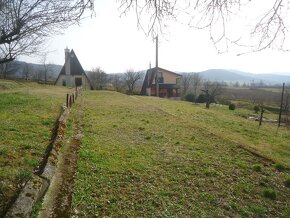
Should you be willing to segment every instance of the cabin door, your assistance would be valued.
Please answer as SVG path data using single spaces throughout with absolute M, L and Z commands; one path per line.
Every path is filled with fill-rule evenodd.
M 82 78 L 75 78 L 75 83 L 76 87 L 82 86 Z

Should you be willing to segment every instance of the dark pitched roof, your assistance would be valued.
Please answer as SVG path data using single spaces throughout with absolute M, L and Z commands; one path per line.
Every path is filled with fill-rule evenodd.
M 71 75 L 81 75 L 85 74 L 85 72 L 82 67 L 78 59 L 73 50 L 71 50 L 70 55 L 70 65 Z M 59 75 L 65 75 L 65 64 L 64 64 L 61 70 Z
M 85 76 L 89 82 L 91 88 L 92 90 L 92 85 L 89 79 L 81 65 L 76 55 L 75 54 L 74 50 L 72 49 L 70 53 L 70 67 L 71 75 L 85 75 Z M 58 80 L 61 75 L 65 75 L 65 62 L 55 82 L 55 84 L 56 84 Z

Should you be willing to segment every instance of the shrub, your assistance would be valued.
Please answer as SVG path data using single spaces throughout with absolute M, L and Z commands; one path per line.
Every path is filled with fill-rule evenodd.
M 224 98 L 220 98 L 218 99 L 220 104 L 225 105 L 229 105 L 232 103 L 230 101 Z
M 16 179 L 18 180 L 18 182 L 26 181 L 30 179 L 32 175 L 32 174 L 29 170 L 25 169 L 22 169 L 18 170 L 18 171 L 16 175 Z
M 255 113 L 258 113 L 260 111 L 260 107 L 257 105 L 255 105 L 254 108 Z
M 271 181 L 267 178 L 262 178 L 260 182 L 259 181 L 259 185 L 266 187 L 267 187 L 270 182 Z
M 185 100 L 190 102 L 194 102 L 195 100 L 195 95 L 191 93 L 185 95 Z
M 231 103 L 229 106 L 229 110 L 235 110 L 236 106 L 234 103 Z
M 277 163 L 276 165 L 275 163 L 275 167 L 279 172 L 280 170 L 280 172 L 285 170 L 285 166 L 279 163 Z
M 253 164 L 253 169 L 257 172 L 261 172 L 262 170 L 262 166 L 259 164 L 255 164 L 254 166 Z
M 197 98 L 197 103 L 204 103 L 208 100 L 207 99 L 206 95 L 202 93 L 203 94 L 200 94 Z
M 290 188 L 290 176 L 288 176 L 284 182 L 284 183 L 286 187 Z
M 264 189 L 263 194 L 264 197 L 274 200 L 276 199 L 276 193 L 273 189 L 267 188 L 268 189 Z
M 0 151 L 0 156 L 2 155 L 4 155 L 2 156 L 7 155 L 8 151 L 6 148 L 1 148 Z

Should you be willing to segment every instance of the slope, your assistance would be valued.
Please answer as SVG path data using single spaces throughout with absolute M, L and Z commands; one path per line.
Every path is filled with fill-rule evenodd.
M 255 217 L 264 216 L 281 217 L 290 215 L 290 189 L 285 186 L 284 182 L 289 175 L 289 170 L 278 171 L 272 161 L 279 162 L 286 166 L 290 165 L 289 155 L 290 151 L 288 143 L 290 135 L 286 130 L 281 130 L 275 136 L 275 127 L 266 124 L 258 131 L 256 123 L 246 120 L 224 107 L 214 107 L 209 110 L 192 104 L 148 97 L 133 97 L 111 92 L 89 92 L 85 94 L 84 129 L 84 135 L 82 142 L 72 208 L 74 215 L 82 217 L 102 216 L 131 217 L 231 217 L 248 216 Z M 242 146 L 253 149 L 264 157 L 254 155 Z

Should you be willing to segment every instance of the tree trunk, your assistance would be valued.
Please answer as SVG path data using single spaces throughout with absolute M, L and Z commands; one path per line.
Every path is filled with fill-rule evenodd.
M 208 99 L 206 103 L 206 108 L 209 109 L 210 105 L 210 101 Z

